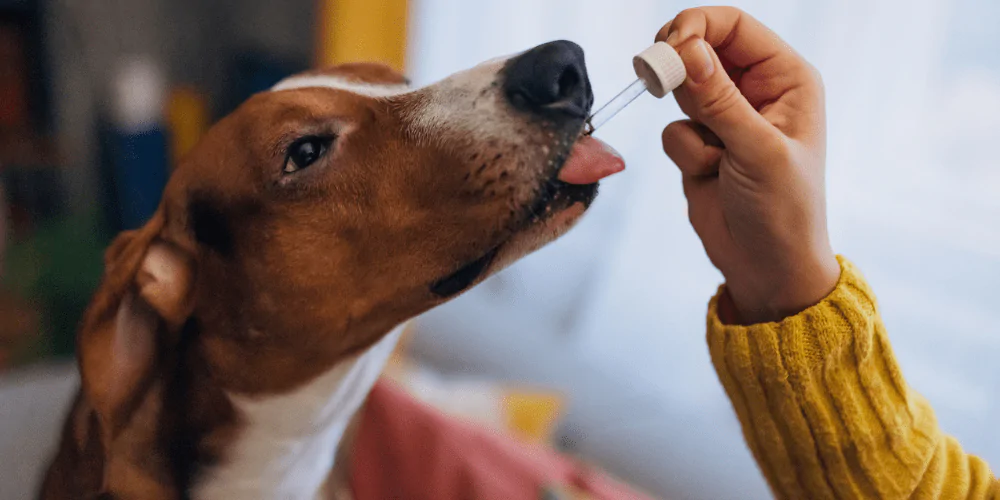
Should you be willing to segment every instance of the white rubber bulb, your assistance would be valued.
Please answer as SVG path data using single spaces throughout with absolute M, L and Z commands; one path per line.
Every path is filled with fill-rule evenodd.
M 668 44 L 664 42 L 657 42 L 633 57 L 633 67 L 638 78 L 643 81 L 649 93 L 660 99 L 681 85 L 686 77 L 686 71 L 682 60 L 675 50 Z

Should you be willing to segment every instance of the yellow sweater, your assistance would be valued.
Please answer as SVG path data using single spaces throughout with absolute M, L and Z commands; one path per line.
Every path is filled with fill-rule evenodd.
M 708 341 L 713 363 L 740 420 L 746 441 L 777 498 L 797 499 L 857 498 L 1000 499 L 1000 484 L 983 460 L 965 453 L 957 441 L 940 430 L 929 402 L 907 385 L 896 362 L 872 292 L 857 269 L 841 257 L 841 276 L 835 290 L 819 304 L 781 322 L 744 326 L 724 325 L 717 315 L 718 294 L 711 302 L 708 317 Z

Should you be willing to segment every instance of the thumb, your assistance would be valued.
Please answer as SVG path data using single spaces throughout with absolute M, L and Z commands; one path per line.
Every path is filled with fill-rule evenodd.
M 747 100 L 725 70 L 717 55 L 710 45 L 700 38 L 691 38 L 677 46 L 688 76 L 683 85 L 686 103 L 684 111 L 697 121 L 706 126 L 722 140 L 726 147 L 741 156 L 756 156 L 767 151 L 757 151 L 766 147 L 767 139 L 776 137 L 777 131 Z

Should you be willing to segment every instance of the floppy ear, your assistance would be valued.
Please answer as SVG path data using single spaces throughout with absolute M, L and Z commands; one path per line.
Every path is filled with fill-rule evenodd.
M 169 342 L 167 333 L 179 329 L 191 312 L 193 297 L 194 262 L 183 250 L 159 238 L 165 218 L 158 212 L 145 227 L 120 234 L 106 252 L 104 277 L 84 316 L 77 340 L 77 349 L 81 375 L 81 388 L 88 402 L 96 413 L 102 432 L 102 440 L 106 446 L 124 425 L 137 404 Z

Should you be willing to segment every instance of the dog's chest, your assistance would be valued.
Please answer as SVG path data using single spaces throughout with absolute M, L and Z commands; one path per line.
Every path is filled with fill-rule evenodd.
M 191 497 L 199 500 L 246 499 L 278 499 L 300 500 L 320 498 L 334 465 L 337 448 L 351 420 L 381 373 L 403 330 L 401 325 L 363 353 L 343 361 L 321 376 L 290 393 L 262 398 L 253 398 L 232 394 L 230 398 L 244 422 L 244 427 L 219 464 L 204 472 L 193 489 Z

